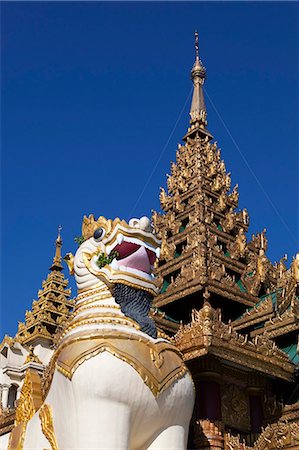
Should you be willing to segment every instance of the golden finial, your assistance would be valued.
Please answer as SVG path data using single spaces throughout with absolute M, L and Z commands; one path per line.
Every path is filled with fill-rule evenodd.
M 202 63 L 199 56 L 199 36 L 197 31 L 195 31 L 195 62 L 192 69 L 191 74 L 191 78 L 195 78 L 198 77 L 202 79 L 206 78 L 205 77 L 206 71 L 202 64 Z M 203 80 L 202 83 L 200 84 L 203 84 Z
M 198 33 L 196 29 L 195 34 L 195 50 L 196 60 L 199 60 L 199 44 Z
M 58 227 L 58 233 L 57 238 L 55 242 L 55 247 L 56 247 L 55 251 L 55 255 L 53 259 L 53 263 L 51 267 L 50 268 L 51 271 L 56 270 L 60 271 L 64 268 L 63 267 L 61 263 L 62 259 L 61 252 L 62 243 L 61 234 L 62 227 L 60 224 Z
M 61 241 L 61 235 L 62 227 L 60 224 L 58 227 L 58 235 L 57 240 Z
M 31 362 L 35 362 L 39 364 L 42 364 L 41 360 L 39 359 L 37 355 L 36 356 L 34 352 L 34 348 L 33 346 L 29 346 L 29 352 L 26 358 L 25 363 L 25 364 Z
M 206 77 L 206 71 L 200 59 L 199 54 L 199 40 L 198 33 L 199 32 L 195 31 L 195 61 L 193 67 L 191 71 L 191 78 L 193 82 L 194 87 L 190 112 L 191 119 L 190 123 L 196 123 L 203 127 L 207 125 L 206 114 L 206 110 L 203 92 L 202 89 L 203 84 Z

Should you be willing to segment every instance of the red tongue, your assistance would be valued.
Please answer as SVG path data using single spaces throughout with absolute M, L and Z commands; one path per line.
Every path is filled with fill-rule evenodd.
M 138 250 L 140 246 L 138 244 L 127 242 L 123 242 L 123 243 L 114 247 L 113 251 L 115 251 L 120 255 L 116 258 L 118 259 L 121 259 L 126 257 L 130 255 Z
M 125 267 L 129 267 L 143 272 L 150 273 L 151 269 L 151 265 L 146 250 L 142 245 L 139 249 L 132 254 L 127 257 L 120 260 L 120 264 Z
M 137 244 L 124 241 L 123 243 L 119 245 L 119 244 L 114 247 L 113 251 L 117 252 L 119 256 L 118 255 L 117 260 L 119 260 L 125 258 L 129 256 L 135 252 L 141 247 Z M 156 259 L 156 253 L 146 248 L 145 250 L 146 250 L 150 263 L 150 265 L 153 265 Z

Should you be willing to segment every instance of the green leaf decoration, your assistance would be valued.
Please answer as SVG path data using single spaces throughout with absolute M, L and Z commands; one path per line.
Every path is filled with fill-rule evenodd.
M 119 253 L 115 251 L 113 251 L 109 254 L 111 255 L 106 255 L 103 253 L 99 254 L 98 260 L 96 262 L 97 266 L 100 268 L 104 267 L 105 265 L 110 264 L 113 260 L 113 259 L 118 257 L 119 255 Z
M 86 239 L 82 236 L 76 236 L 74 239 L 74 240 L 78 245 L 79 247 L 85 240 Z

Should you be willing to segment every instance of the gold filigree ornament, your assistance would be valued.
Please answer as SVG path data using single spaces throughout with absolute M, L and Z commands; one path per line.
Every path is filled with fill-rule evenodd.
M 10 435 L 8 447 L 8 450 L 22 450 L 24 442 L 28 420 L 30 420 L 43 403 L 41 389 L 41 381 L 38 372 L 32 369 L 27 369 L 19 400 L 18 400 L 17 404 L 15 424 Z
M 42 431 L 45 436 L 49 442 L 51 446 L 51 450 L 59 450 L 56 437 L 54 428 L 52 411 L 51 407 L 47 404 L 44 404 L 40 409 L 39 416 L 41 423 L 41 425 Z
M 120 225 L 127 226 L 126 222 L 118 218 L 117 218 L 113 220 L 109 219 L 104 218 L 106 217 L 100 216 L 96 221 L 93 214 L 90 214 L 88 217 L 84 216 L 82 226 L 82 234 L 85 239 L 88 239 L 93 236 L 94 231 L 99 228 L 103 228 L 105 230 L 106 234 L 107 235 L 108 235 L 114 230 L 117 225 Z

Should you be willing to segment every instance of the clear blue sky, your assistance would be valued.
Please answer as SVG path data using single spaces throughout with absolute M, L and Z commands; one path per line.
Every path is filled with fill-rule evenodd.
M 17 320 L 23 321 L 25 310 L 30 308 L 52 261 L 57 225 L 63 225 L 64 252 L 75 251 L 74 236 L 80 235 L 82 215 L 92 213 L 109 217 L 128 218 L 172 130 L 191 88 L 190 73 L 194 58 L 193 33 L 196 28 L 200 34 L 200 53 L 207 70 L 206 90 L 255 174 L 289 228 L 288 232 L 251 174 L 211 105 L 207 99 L 209 129 L 218 142 L 234 183 L 239 183 L 240 207 L 247 207 L 251 220 L 250 234 L 267 227 L 269 242 L 268 256 L 273 262 L 286 253 L 293 255 L 298 249 L 295 240 L 298 229 L 298 3 L 276 2 L 187 3 L 1 2 L 2 39 L 2 140 L 2 300 L 1 334 L 17 332 Z M 148 186 L 132 215 L 141 216 L 159 208 L 158 197 L 160 186 L 165 186 L 166 176 L 178 145 L 188 126 L 188 104 Z

